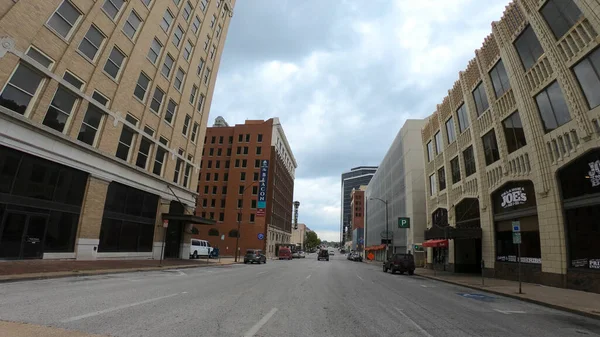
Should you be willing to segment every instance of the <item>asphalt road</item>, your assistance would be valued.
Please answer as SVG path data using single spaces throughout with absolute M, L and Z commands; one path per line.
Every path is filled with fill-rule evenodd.
M 145 272 L 0 284 L 0 320 L 25 322 L 112 336 L 317 336 L 422 336 L 545 336 L 600 336 L 600 321 L 595 320 L 511 299 L 488 294 L 415 276 L 384 274 L 379 266 L 349 261 L 338 254 L 328 262 L 318 262 L 314 253 L 305 259 L 289 261 L 270 261 L 263 265 L 236 265 L 167 271 Z

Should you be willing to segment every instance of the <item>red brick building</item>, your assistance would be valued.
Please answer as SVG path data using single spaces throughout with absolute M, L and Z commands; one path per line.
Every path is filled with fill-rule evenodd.
M 294 176 L 297 165 L 278 118 L 273 118 L 266 120 L 248 120 L 243 124 L 229 126 L 222 117 L 218 117 L 213 126 L 207 128 L 199 178 L 196 214 L 204 218 L 213 219 L 218 223 L 214 226 L 196 225 L 199 233 L 193 237 L 208 240 L 213 247 L 219 247 L 221 256 L 234 256 L 238 221 L 240 226 L 240 234 L 239 244 L 241 255 L 248 249 L 262 249 L 270 256 L 275 256 L 278 246 L 290 244 L 292 231 L 292 221 Z

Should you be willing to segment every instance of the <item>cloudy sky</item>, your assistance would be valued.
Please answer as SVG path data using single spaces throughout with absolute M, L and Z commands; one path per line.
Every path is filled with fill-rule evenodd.
M 218 76 L 209 124 L 220 114 L 231 124 L 243 123 L 245 119 L 265 119 L 279 117 L 298 163 L 295 184 L 295 200 L 300 200 L 299 221 L 316 231 L 322 239 L 338 241 L 340 218 L 340 174 L 353 167 L 363 165 L 379 165 L 396 134 L 407 118 L 423 118 L 431 114 L 458 78 L 458 72 L 464 69 L 491 30 L 491 22 L 500 18 L 509 0 L 237 0 Z

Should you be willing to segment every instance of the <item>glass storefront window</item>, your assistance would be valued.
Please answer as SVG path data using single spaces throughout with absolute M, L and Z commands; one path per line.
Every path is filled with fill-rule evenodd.
M 541 250 L 538 219 L 536 215 L 513 220 L 519 220 L 521 227 L 521 262 L 526 263 L 541 264 Z M 517 262 L 517 245 L 513 243 L 512 236 L 512 219 L 505 221 L 498 221 L 495 223 L 496 257 L 496 261 L 507 262 Z

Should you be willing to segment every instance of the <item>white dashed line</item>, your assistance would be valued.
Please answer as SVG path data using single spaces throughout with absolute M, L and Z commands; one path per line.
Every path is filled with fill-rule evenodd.
M 310 274 L 305 278 L 308 279 L 311 277 L 311 274 Z
M 402 316 L 416 327 L 424 336 L 429 337 L 434 337 L 430 334 L 413 320 L 404 313 L 401 309 L 397 308 L 395 308 Z
M 249 330 L 244 334 L 244 337 L 253 337 L 269 320 L 276 313 L 278 309 L 277 308 L 273 308 L 259 321 Z

